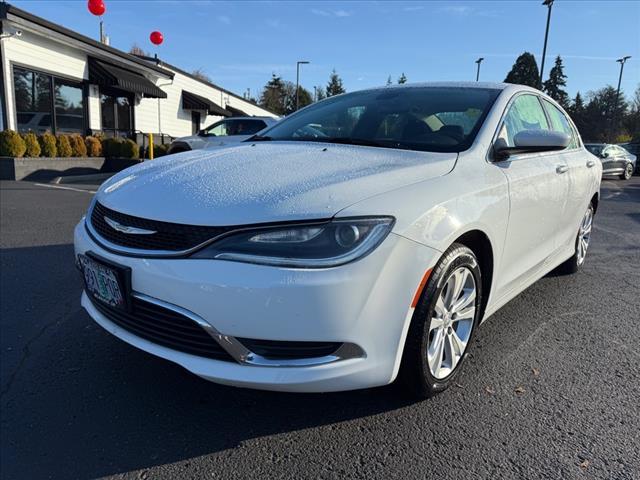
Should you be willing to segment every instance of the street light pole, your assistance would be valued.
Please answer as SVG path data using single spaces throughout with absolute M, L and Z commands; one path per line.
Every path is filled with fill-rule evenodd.
M 475 62 L 477 65 L 476 83 L 477 82 L 479 81 L 480 67 L 481 62 L 485 59 L 482 56 L 475 61 Z
M 541 64 L 540 73 L 540 84 L 542 87 L 543 78 L 543 74 L 546 55 L 547 43 L 550 23 L 551 13 L 552 7 L 554 0 L 544 0 L 543 5 L 548 7 L 548 11 L 543 49 Z
M 620 63 L 620 68 L 618 84 L 617 86 L 616 101 L 614 117 L 614 125 L 617 126 L 618 114 L 619 110 L 619 99 L 621 84 L 622 77 L 624 65 L 627 60 L 631 58 L 631 56 L 624 56 L 624 57 L 617 59 L 616 62 Z
M 297 61 L 296 64 L 296 106 L 295 110 L 297 111 L 299 107 L 299 73 L 300 65 L 303 64 L 308 64 L 311 62 L 307 61 Z

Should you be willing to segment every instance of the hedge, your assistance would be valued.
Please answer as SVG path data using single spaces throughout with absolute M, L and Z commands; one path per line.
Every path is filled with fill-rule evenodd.
M 32 132 L 21 134 L 11 130 L 0 131 L 0 156 L 17 158 L 26 157 L 96 157 L 119 158 L 136 160 L 141 157 L 141 149 L 133 140 L 122 138 L 103 138 L 99 135 L 83 137 L 78 134 L 66 135 L 62 134 L 55 136 L 48 132 L 38 135 Z M 156 146 L 156 156 L 161 156 L 166 153 L 166 149 Z
M 26 151 L 27 147 L 24 140 L 17 132 L 10 130 L 5 130 L 0 133 L 0 156 L 17 157 L 22 157 Z
M 87 153 L 87 148 L 83 139 L 80 135 L 74 134 L 69 137 L 70 142 L 72 150 L 72 155 L 75 157 L 87 157 L 88 151 Z
M 24 141 L 26 146 L 26 150 L 24 156 L 27 157 L 39 157 L 41 153 L 41 148 L 36 135 L 32 131 L 22 135 Z
M 72 156 L 73 151 L 68 136 L 64 135 L 58 135 L 57 137 L 56 144 L 59 158 L 60 157 L 64 158 Z
M 38 141 L 40 145 L 41 149 L 41 155 L 45 157 L 58 157 L 57 149 L 56 140 L 55 136 L 48 132 L 42 134 L 38 136 Z

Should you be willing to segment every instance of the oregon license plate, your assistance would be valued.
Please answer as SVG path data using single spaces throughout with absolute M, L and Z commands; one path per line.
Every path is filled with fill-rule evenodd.
M 78 260 L 84 278 L 85 288 L 88 294 L 94 298 L 110 306 L 125 309 L 127 304 L 126 297 L 127 293 L 125 287 L 123 279 L 122 271 L 115 267 L 103 263 L 89 256 L 80 254 Z

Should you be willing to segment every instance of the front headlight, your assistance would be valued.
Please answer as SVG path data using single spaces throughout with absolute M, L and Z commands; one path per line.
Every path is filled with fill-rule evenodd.
M 324 223 L 289 225 L 248 230 L 228 235 L 193 254 L 191 258 L 227 260 L 266 265 L 302 268 L 321 268 L 337 266 L 362 258 L 375 249 L 390 232 L 394 222 L 393 217 L 355 218 L 338 219 Z

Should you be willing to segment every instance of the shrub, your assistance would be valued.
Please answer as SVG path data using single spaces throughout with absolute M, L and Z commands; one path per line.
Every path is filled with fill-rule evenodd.
M 72 150 L 72 155 L 75 157 L 87 157 L 87 148 L 83 139 L 79 134 L 74 134 L 69 137 L 70 142 Z
M 166 155 L 169 145 L 163 144 L 159 144 L 161 145 L 154 145 L 154 158 L 156 158 L 161 157 Z
M 38 137 L 38 141 L 40 145 L 41 151 L 41 155 L 45 157 L 57 157 L 57 149 L 56 138 L 49 132 L 42 134 Z
M 120 157 L 128 159 L 138 159 L 140 151 L 137 143 L 130 139 L 126 139 L 121 142 L 120 148 Z
M 102 140 L 102 151 L 104 156 L 108 158 L 114 158 L 120 156 L 120 149 L 121 139 L 117 138 L 106 138 Z
M 26 146 L 25 157 L 40 157 L 41 149 L 38 140 L 37 136 L 32 132 L 28 132 L 22 136 Z
M 98 157 L 102 156 L 102 145 L 101 141 L 97 138 L 92 136 L 87 136 L 85 139 L 85 143 L 86 149 L 88 156 L 93 157 Z
M 73 152 L 72 153 L 72 148 L 68 136 L 64 135 L 58 135 L 56 144 L 57 148 L 58 156 L 61 157 L 71 157 Z
M 22 157 L 26 150 L 26 146 L 25 142 L 17 132 L 10 130 L 5 130 L 0 133 L 0 156 L 17 157 Z

